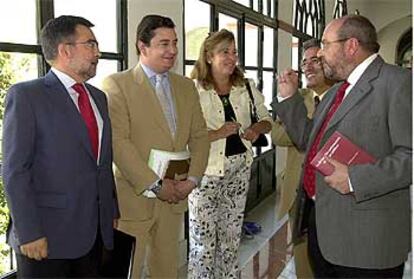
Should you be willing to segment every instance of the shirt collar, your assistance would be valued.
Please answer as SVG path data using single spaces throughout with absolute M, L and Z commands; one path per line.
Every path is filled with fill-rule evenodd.
M 350 84 L 351 86 L 349 87 L 353 87 L 357 82 L 363 74 L 368 67 L 375 59 L 378 55 L 379 54 L 375 53 L 373 54 L 367 58 L 354 69 L 349 76 L 347 80 Z
M 330 88 L 328 88 L 328 89 L 321 93 L 322 94 L 317 94 L 316 91 L 315 91 L 311 89 L 308 90 L 312 90 L 311 91 L 313 95 L 313 98 L 317 96 L 318 96 L 319 99 L 322 100 Z
M 53 67 L 52 66 L 51 70 L 57 77 L 60 80 L 67 90 L 72 88 L 73 85 L 77 83 L 75 80 L 65 73 Z
M 159 74 L 154 71 L 149 67 L 144 64 L 140 63 L 141 66 L 144 72 L 148 78 L 149 79 L 152 81 L 154 80 L 155 82 L 155 76 Z M 163 73 L 161 75 L 165 76 L 163 77 L 168 77 L 168 72 Z

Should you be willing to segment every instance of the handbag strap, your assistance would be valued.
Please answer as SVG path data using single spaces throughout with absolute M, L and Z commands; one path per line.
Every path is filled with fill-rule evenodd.
M 252 111 L 252 119 L 254 116 L 254 118 L 257 122 L 258 118 L 256 108 L 256 107 L 250 84 L 248 79 L 245 79 L 245 85 L 247 90 L 252 103 L 252 108 L 253 106 L 251 113 Z

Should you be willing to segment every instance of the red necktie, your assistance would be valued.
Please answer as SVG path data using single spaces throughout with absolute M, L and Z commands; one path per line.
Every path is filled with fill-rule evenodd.
M 98 128 L 96 118 L 90 102 L 89 97 L 83 84 L 77 83 L 72 86 L 75 91 L 79 94 L 78 100 L 78 104 L 79 110 L 84 120 L 87 127 L 93 153 L 96 160 L 98 157 L 98 148 L 99 144 L 98 135 Z
M 317 153 L 322 137 L 329 122 L 332 117 L 340 105 L 344 97 L 346 89 L 350 85 L 346 80 L 340 87 L 337 92 L 335 99 L 330 108 L 314 140 L 306 158 L 304 170 L 304 188 L 307 193 L 308 197 L 312 198 L 315 194 L 315 185 L 316 181 L 315 170 L 310 164 L 310 163 Z

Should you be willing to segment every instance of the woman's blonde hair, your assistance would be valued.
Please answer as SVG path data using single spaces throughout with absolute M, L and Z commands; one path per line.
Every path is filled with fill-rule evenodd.
M 208 90 L 214 88 L 214 79 L 212 74 L 211 65 L 207 60 L 213 56 L 213 52 L 218 45 L 223 43 L 230 44 L 235 41 L 233 33 L 225 29 L 221 29 L 220 31 L 212 33 L 205 39 L 200 49 L 200 54 L 190 75 L 191 79 L 196 79 L 204 89 Z M 242 70 L 237 65 L 229 79 L 232 85 L 239 86 L 244 86 L 244 74 Z

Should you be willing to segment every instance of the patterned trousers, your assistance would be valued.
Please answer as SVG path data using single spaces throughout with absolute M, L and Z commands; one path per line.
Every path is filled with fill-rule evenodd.
M 238 251 L 239 247 L 246 200 L 250 177 L 250 168 L 246 164 L 246 154 L 240 154 L 227 157 L 225 164 L 225 173 L 223 177 L 213 176 L 204 176 L 199 187 L 193 190 L 189 197 L 189 226 L 190 248 L 188 271 L 188 278 L 239 278 L 238 263 Z

